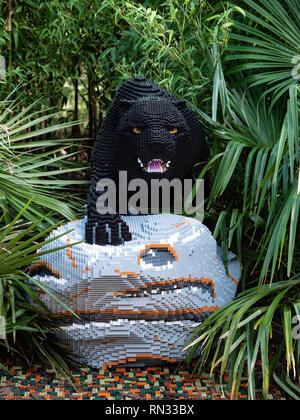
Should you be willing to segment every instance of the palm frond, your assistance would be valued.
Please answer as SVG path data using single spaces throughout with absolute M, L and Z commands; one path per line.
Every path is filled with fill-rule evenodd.
M 16 214 L 25 206 L 28 201 L 32 199 L 30 211 L 26 211 L 22 217 L 32 222 L 38 220 L 46 212 L 51 211 L 55 214 L 60 215 L 70 220 L 74 219 L 78 205 L 76 201 L 70 202 L 67 193 L 68 189 L 87 184 L 87 181 L 74 181 L 70 175 L 84 169 L 81 164 L 74 161 L 77 152 L 72 151 L 74 144 L 79 139 L 56 139 L 40 140 L 46 135 L 53 134 L 77 124 L 79 122 L 54 124 L 47 125 L 48 121 L 59 114 L 43 111 L 41 116 L 41 111 L 36 109 L 40 105 L 38 101 L 26 107 L 16 99 L 9 98 L 0 102 L 0 113 L 1 117 L 0 132 L 0 206 L 7 211 L 5 217 L 8 224 L 10 214 Z M 48 216 L 47 223 L 55 223 L 53 216 Z M 43 222 L 40 227 L 42 229 L 46 226 Z
M 1 352 L 11 352 L 24 359 L 29 363 L 33 361 L 47 363 L 57 372 L 70 380 L 69 366 L 75 365 L 69 358 L 67 348 L 57 341 L 55 337 L 59 329 L 59 325 L 51 318 L 48 308 L 43 304 L 39 297 L 40 293 L 47 293 L 54 297 L 58 303 L 70 311 L 68 306 L 48 288 L 28 276 L 24 270 L 42 256 L 38 250 L 44 245 L 56 239 L 41 240 L 41 238 L 47 236 L 53 227 L 49 228 L 42 232 L 36 233 L 36 228 L 43 220 L 38 220 L 34 223 L 24 223 L 21 218 L 30 207 L 30 201 L 13 220 L 9 225 L 3 227 L 0 232 L 0 302 L 1 336 L 4 340 L 0 340 Z
M 211 373 L 220 372 L 221 376 L 229 373 L 230 382 L 229 386 L 232 398 L 237 398 L 241 382 L 241 375 L 247 371 L 249 380 L 248 386 L 249 399 L 255 399 L 257 390 L 257 383 L 260 373 L 263 379 L 263 394 L 268 398 L 270 379 L 276 373 L 277 363 L 273 363 L 275 359 L 280 359 L 285 351 L 287 375 L 289 382 L 294 381 L 294 388 L 299 380 L 300 369 L 297 339 L 293 335 L 292 315 L 297 313 L 294 307 L 300 304 L 300 279 L 274 283 L 272 286 L 266 285 L 260 291 L 256 286 L 240 294 L 234 302 L 222 308 L 206 320 L 194 330 L 193 336 L 187 344 L 185 349 L 190 349 L 187 359 L 189 363 L 197 353 L 197 364 L 196 369 L 199 373 L 210 364 Z
M 248 75 L 243 79 L 243 83 L 253 85 L 251 86 L 262 85 L 268 86 L 263 95 L 274 92 L 273 102 L 277 101 L 280 97 L 292 87 L 297 85 L 300 79 L 299 66 L 300 60 L 299 55 L 300 7 L 298 0 L 282 0 L 281 2 L 277 0 L 243 0 L 245 7 L 245 18 L 243 22 L 232 19 L 231 23 L 234 25 L 230 37 L 233 42 L 228 46 L 229 54 L 226 59 L 233 62 L 241 62 L 241 64 L 234 65 L 230 68 L 229 73 L 233 73 L 245 71 Z

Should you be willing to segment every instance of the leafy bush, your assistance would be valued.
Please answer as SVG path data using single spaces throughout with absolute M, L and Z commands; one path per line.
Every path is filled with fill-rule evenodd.
M 296 86 L 300 79 L 299 64 L 300 60 L 299 51 L 300 9 L 300 3 L 296 0 L 269 1 L 267 0 L 244 0 L 245 15 L 246 19 L 241 22 L 234 20 L 231 21 L 234 27 L 234 31 L 230 34 L 231 41 L 238 41 L 228 46 L 228 50 L 231 54 L 227 55 L 227 59 L 232 65 L 230 68 L 230 73 L 245 71 L 247 76 L 243 80 L 243 84 L 254 86 L 260 85 L 264 85 L 264 96 L 273 93 L 273 102 L 277 100 L 286 92 L 291 88 Z M 239 65 L 234 64 L 238 61 Z
M 248 382 L 248 393 L 250 399 L 255 399 L 257 387 L 257 378 L 262 376 L 264 397 L 268 398 L 270 380 L 273 376 L 276 381 L 292 398 L 300 399 L 300 388 L 291 382 L 290 375 L 296 382 L 300 375 L 300 339 L 292 336 L 294 327 L 292 320 L 295 315 L 300 318 L 300 279 L 274 283 L 271 287 L 265 286 L 258 292 L 256 286 L 240 294 L 233 303 L 222 308 L 201 324 L 196 330 L 187 348 L 192 347 L 187 361 L 191 360 L 196 351 L 200 352 L 195 370 L 200 372 L 209 362 L 211 374 L 216 371 L 222 375 L 229 371 L 229 385 L 231 389 L 231 399 L 238 398 L 239 388 L 242 376 L 247 372 Z M 287 368 L 285 385 L 276 374 L 283 375 L 278 364 L 285 357 Z
M 46 243 L 43 238 L 65 218 L 71 220 L 76 218 L 83 201 L 73 193 L 71 201 L 69 187 L 77 188 L 87 182 L 72 179 L 73 174 L 84 168 L 71 159 L 79 152 L 71 150 L 75 141 L 57 138 L 59 131 L 71 127 L 77 123 L 47 124 L 56 113 L 41 109 L 39 99 L 26 107 L 15 91 L 0 103 L 0 205 L 1 209 L 0 226 L 0 304 L 1 327 L 4 320 L 5 341 L 0 340 L 0 345 L 3 351 L 7 350 L 22 357 L 29 363 L 36 361 L 48 362 L 58 373 L 70 376 L 69 367 L 72 362 L 68 359 L 66 348 L 56 341 L 54 334 L 58 327 L 49 316 L 49 312 L 38 297 L 42 288 L 45 293 L 52 293 L 30 278 L 26 272 L 26 268 L 43 255 L 37 251 Z M 35 303 L 35 307 L 29 303 L 28 297 Z M 49 134 L 54 135 L 53 139 L 49 138 Z
M 125 1 L 93 0 L 41 1 L 37 4 L 23 0 L 9 10 L 12 2 L 0 3 L 0 45 L 8 63 L 8 77 L 3 89 L 9 91 L 13 83 L 26 83 L 22 96 L 41 97 L 44 109 L 51 105 L 57 110 L 65 106 L 67 119 L 77 120 L 79 114 L 89 117 L 88 134 L 93 139 L 117 86 L 124 77 L 144 75 L 163 85 L 189 104 L 205 124 L 211 156 L 202 174 L 207 172 L 211 179 L 211 192 L 207 203 L 205 223 L 214 231 L 215 238 L 222 244 L 225 260 L 228 247 L 237 253 L 244 267 L 241 288 L 242 294 L 230 305 L 208 319 L 195 333 L 195 349 L 202 349 L 198 368 L 207 367 L 208 361 L 230 372 L 232 396 L 236 395 L 243 368 L 250 369 L 249 396 L 255 398 L 256 371 L 252 369 L 254 361 L 261 355 L 264 392 L 267 397 L 270 375 L 295 398 L 299 378 L 299 342 L 290 341 L 290 314 L 298 312 L 299 304 L 300 243 L 299 236 L 300 175 L 299 148 L 299 51 L 300 7 L 298 0 L 248 0 L 236 1 L 164 0 Z M 15 215 L 33 195 L 32 212 L 24 212 L 24 217 L 31 221 L 37 220 L 43 208 L 59 210 L 66 217 L 72 217 L 72 212 L 56 200 L 68 184 L 59 176 L 73 170 L 71 140 L 63 150 L 70 150 L 60 161 L 60 140 L 49 141 L 38 137 L 42 134 L 48 135 L 46 127 L 40 133 L 41 116 L 34 113 L 34 106 L 8 124 L 12 116 L 2 107 L 1 124 L 10 128 L 10 133 L 1 125 L 0 176 L 1 204 Z M 295 360 L 296 378 L 280 377 L 280 352 L 285 350 L 288 370 Z M 34 126 L 38 126 L 36 140 L 30 140 Z M 32 124 L 27 134 L 22 130 L 21 124 Z M 6 25 L 12 15 L 12 26 Z M 42 167 L 46 159 L 47 169 Z
M 0 299 L 1 333 L 0 348 L 1 352 L 9 351 L 23 359 L 30 365 L 34 361 L 40 361 L 49 365 L 58 373 L 70 377 L 69 367 L 71 363 L 67 356 L 67 349 L 57 341 L 54 334 L 58 328 L 49 315 L 49 311 L 38 297 L 42 293 L 49 293 L 62 305 L 68 310 L 70 310 L 64 303 L 54 296 L 51 291 L 36 280 L 32 279 L 26 272 L 24 268 L 39 260 L 45 254 L 39 251 L 40 247 L 54 240 L 40 241 L 53 230 L 53 226 L 36 234 L 37 227 L 43 220 L 38 220 L 34 223 L 24 223 L 21 218 L 30 207 L 30 201 L 19 214 L 13 219 L 9 225 L 3 227 L 0 231 Z M 4 221 L 4 213 L 1 214 L 0 223 Z M 5 368 L 0 362 L 0 367 Z
M 68 199 L 67 188 L 86 184 L 86 181 L 75 181 L 70 176 L 74 173 L 85 168 L 71 160 L 78 153 L 71 150 L 75 140 L 56 139 L 58 132 L 79 123 L 65 123 L 47 125 L 48 121 L 58 113 L 49 113 L 49 110 L 40 110 L 39 100 L 26 107 L 18 97 L 13 100 L 14 92 L 9 97 L 0 102 L 0 202 L 2 208 L 6 210 L 5 219 L 6 223 L 25 206 L 28 201 L 32 200 L 29 210 L 23 214 L 26 219 L 34 222 L 49 210 L 70 220 L 74 219 L 76 210 L 80 206 Z M 48 216 L 46 220 L 51 223 L 55 223 L 55 216 Z M 55 139 L 48 138 L 51 133 Z M 37 228 L 44 228 L 43 223 Z M 47 134 L 47 140 L 43 139 Z

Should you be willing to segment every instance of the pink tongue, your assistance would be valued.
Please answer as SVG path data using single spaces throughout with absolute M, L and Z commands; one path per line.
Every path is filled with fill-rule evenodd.
M 148 163 L 148 171 L 151 172 L 161 172 L 162 170 L 162 166 L 160 161 L 153 161 L 153 160 Z

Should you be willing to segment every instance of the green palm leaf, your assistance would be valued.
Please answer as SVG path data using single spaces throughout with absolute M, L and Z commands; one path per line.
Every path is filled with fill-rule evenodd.
M 229 53 L 226 59 L 232 62 L 239 62 L 242 64 L 234 65 L 229 69 L 229 73 L 234 73 L 242 71 L 247 71 L 247 76 L 243 79 L 243 83 L 254 85 L 267 85 L 264 95 L 270 92 L 275 92 L 273 102 L 278 99 L 293 86 L 296 86 L 300 78 L 299 67 L 297 67 L 300 62 L 299 52 L 300 12 L 300 5 L 298 0 L 283 0 L 280 2 L 277 0 L 243 0 L 245 5 L 245 16 L 244 23 L 236 20 L 231 20 L 235 28 L 230 35 L 232 41 L 228 48 Z
M 276 374 L 277 363 L 271 362 L 270 347 L 274 334 L 273 330 L 278 330 L 278 320 L 282 314 L 282 328 L 285 336 L 282 340 L 281 331 L 276 333 L 278 339 L 282 341 L 282 345 L 276 348 L 274 359 L 280 360 L 284 348 L 286 353 L 287 376 L 285 380 L 295 395 L 296 385 L 298 378 L 294 375 L 296 371 L 299 375 L 299 356 L 297 352 L 296 340 L 292 333 L 292 315 L 298 312 L 294 309 L 299 306 L 299 300 L 300 280 L 297 278 L 289 281 L 279 282 L 265 286 L 261 289 L 255 287 L 242 293 L 230 304 L 222 308 L 207 319 L 193 331 L 193 337 L 188 341 L 185 349 L 193 349 L 187 356 L 187 362 L 191 361 L 194 354 L 198 351 L 197 364 L 195 368 L 199 373 L 209 365 L 213 374 L 221 365 L 221 374 L 229 373 L 229 387 L 232 397 L 236 398 L 241 384 L 241 373 L 246 369 L 248 373 L 248 389 L 249 399 L 256 399 L 256 384 L 258 377 L 262 375 L 264 384 L 263 391 L 266 398 L 268 397 L 271 375 Z M 277 382 L 283 382 L 276 377 Z M 260 365 L 260 372 L 257 371 Z M 294 378 L 296 383 L 292 383 Z M 256 363 L 260 360 L 261 364 Z
M 27 209 L 22 216 L 32 222 L 39 219 L 46 212 L 50 211 L 70 220 L 75 218 L 79 202 L 67 200 L 67 190 L 88 183 L 84 181 L 75 181 L 69 176 L 73 173 L 83 169 L 81 165 L 73 161 L 77 152 L 72 151 L 76 140 L 72 139 L 66 140 L 61 139 L 55 140 L 41 140 L 42 137 L 51 133 L 55 134 L 78 123 L 63 123 L 46 125 L 48 121 L 58 116 L 58 114 L 43 112 L 36 110 L 39 105 L 38 101 L 28 106 L 24 106 L 19 100 L 10 98 L 0 101 L 0 206 L 7 211 L 5 218 L 7 223 L 11 214 L 16 214 L 31 200 L 30 213 Z M 54 216 L 48 216 L 38 228 L 43 229 L 46 223 L 55 223 Z
M 48 308 L 43 304 L 39 297 L 39 293 L 48 293 L 61 305 L 70 312 L 69 307 L 51 290 L 30 277 L 24 270 L 30 265 L 39 259 L 43 254 L 38 251 L 42 246 L 56 239 L 41 240 L 48 235 L 54 226 L 36 234 L 36 228 L 43 220 L 38 220 L 34 223 L 24 223 L 21 219 L 31 206 L 30 201 L 8 225 L 3 227 L 0 231 L 0 314 L 2 321 L 1 335 L 4 335 L 4 341 L 0 339 L 0 351 L 5 349 L 13 352 L 28 361 L 33 357 L 38 361 L 45 362 L 61 374 L 70 378 L 70 373 L 67 362 L 67 349 L 55 341 L 54 333 L 60 328 L 51 319 Z M 0 220 L 3 221 L 3 213 Z

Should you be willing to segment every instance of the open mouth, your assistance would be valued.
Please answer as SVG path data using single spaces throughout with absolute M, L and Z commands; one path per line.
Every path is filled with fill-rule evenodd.
M 139 158 L 138 161 L 141 167 L 145 172 L 150 173 L 163 173 L 167 171 L 168 170 L 171 163 L 171 161 L 165 162 L 163 160 L 159 159 L 154 159 L 146 163 L 142 162 Z

